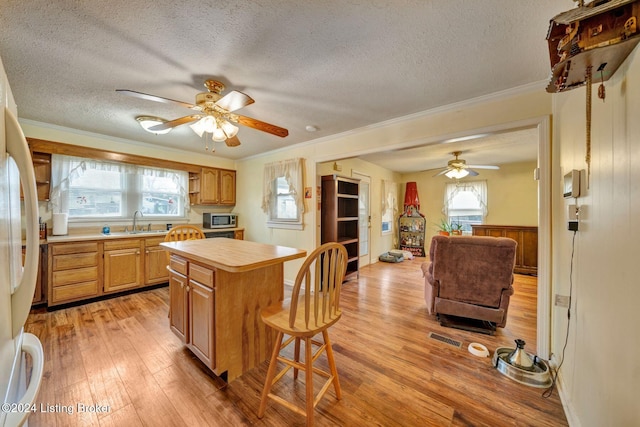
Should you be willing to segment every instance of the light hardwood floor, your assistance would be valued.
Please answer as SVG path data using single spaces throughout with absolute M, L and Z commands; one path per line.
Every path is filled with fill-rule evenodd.
M 491 336 L 442 327 L 427 314 L 423 296 L 424 281 L 419 267 L 424 257 L 398 264 L 376 263 L 361 270 L 359 280 L 345 284 L 342 296 L 343 317 L 330 331 L 342 388 L 342 400 L 336 401 L 332 388 L 316 408 L 316 425 L 323 426 L 504 426 L 560 426 L 568 425 L 556 390 L 550 398 L 542 398 L 543 390 L 522 385 L 498 373 L 493 367 L 489 358 L 479 358 L 466 351 L 470 342 L 482 342 L 493 353 L 496 347 L 514 347 L 513 339 L 524 338 L 529 353 L 535 353 L 536 297 L 536 277 L 517 275 L 506 328 Z M 174 426 L 225 426 L 248 425 L 279 426 L 304 425 L 304 418 L 271 402 L 262 421 L 256 415 L 267 367 L 266 362 L 227 385 L 207 371 L 170 331 L 168 325 L 168 288 L 153 290 L 51 312 L 39 309 L 32 312 L 25 329 L 41 337 L 46 357 L 44 377 L 35 411 L 29 419 L 30 426 L 132 426 L 141 425 Z M 294 399 L 302 397 L 305 389 L 302 375 L 294 385 L 292 380 L 282 380 L 275 391 Z M 464 342 L 461 349 L 427 337 L 430 331 Z M 103 412 L 90 412 L 90 405 L 102 405 Z

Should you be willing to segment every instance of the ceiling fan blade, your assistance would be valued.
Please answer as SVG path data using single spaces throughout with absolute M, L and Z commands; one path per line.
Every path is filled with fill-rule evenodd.
M 177 104 L 183 107 L 196 110 L 200 110 L 202 109 L 198 106 L 184 102 L 160 97 L 139 92 L 130 90 L 122 89 L 117 89 L 116 92 L 126 95 L 142 99 L 147 100 L 164 103 L 170 103 Z
M 487 165 L 468 165 L 468 167 L 470 167 L 478 169 L 486 169 L 495 170 L 499 170 L 500 168 L 499 166 Z
M 155 131 L 155 132 L 174 128 L 181 125 L 193 122 L 199 120 L 204 116 L 200 115 L 189 115 L 191 116 L 186 116 L 170 121 L 153 126 L 148 129 L 151 131 Z
M 237 136 L 235 136 L 225 140 L 225 144 L 229 147 L 235 147 L 240 145 L 241 144 Z
M 225 95 L 215 103 L 219 107 L 231 112 L 251 104 L 255 102 L 251 97 L 241 92 L 234 90 Z
M 472 176 L 477 176 L 480 174 L 476 171 L 472 169 L 468 168 L 466 170 L 470 173 L 467 175 Z
M 286 137 L 288 134 L 288 130 L 256 119 L 240 115 L 236 115 L 237 123 L 278 136 L 282 137 Z
M 447 168 L 445 168 L 440 171 L 440 172 L 435 175 L 432 176 L 435 177 L 443 175 L 449 171 L 451 169 Z

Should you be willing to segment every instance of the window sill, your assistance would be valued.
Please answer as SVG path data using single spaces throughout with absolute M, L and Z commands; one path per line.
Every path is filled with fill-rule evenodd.
M 303 230 L 304 228 L 304 224 L 296 222 L 285 222 L 271 221 L 267 221 L 267 225 L 269 228 L 284 229 L 299 230 Z

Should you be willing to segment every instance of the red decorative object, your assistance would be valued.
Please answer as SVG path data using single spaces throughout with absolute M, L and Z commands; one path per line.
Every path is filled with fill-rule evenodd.
M 404 203 L 404 210 L 406 211 L 409 206 L 414 206 L 420 212 L 420 205 L 417 188 L 417 182 L 407 182 L 406 187 Z

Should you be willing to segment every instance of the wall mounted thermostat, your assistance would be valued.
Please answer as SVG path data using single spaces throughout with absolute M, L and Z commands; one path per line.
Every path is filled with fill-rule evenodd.
M 580 196 L 580 170 L 573 170 L 568 173 L 564 175 L 564 190 L 563 194 L 565 198 L 576 198 Z

